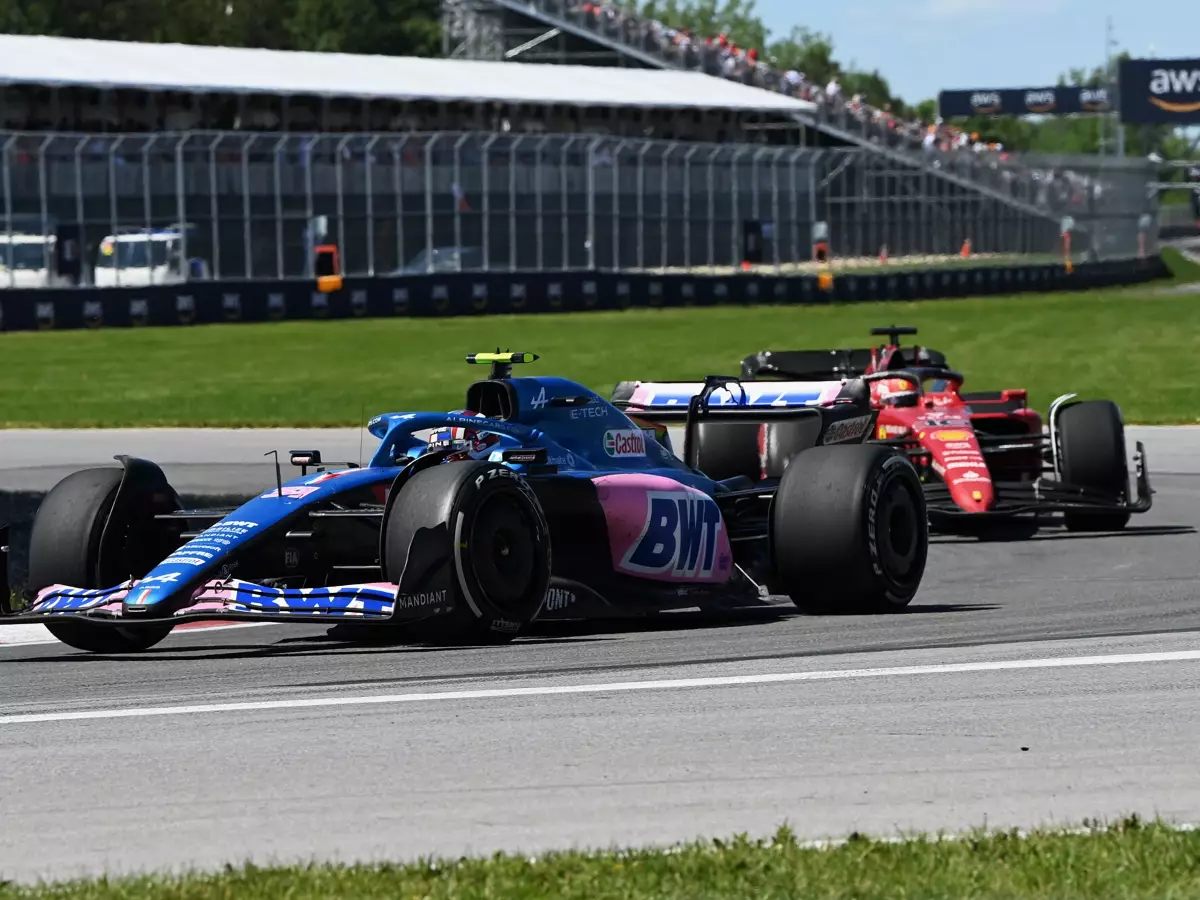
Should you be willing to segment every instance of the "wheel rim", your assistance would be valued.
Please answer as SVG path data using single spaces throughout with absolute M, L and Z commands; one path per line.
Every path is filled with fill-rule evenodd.
M 517 498 L 509 495 L 497 494 L 488 498 L 479 509 L 469 536 L 470 564 L 481 590 L 491 604 L 503 611 L 508 610 L 528 593 L 535 569 L 537 548 L 535 544 L 533 527 L 527 512 Z
M 897 480 L 893 480 L 881 498 L 880 505 L 877 511 L 877 521 L 883 523 L 883 532 L 878 543 L 881 565 L 886 575 L 895 581 L 902 583 L 908 580 L 919 557 L 920 543 L 920 525 L 913 497 L 907 486 Z

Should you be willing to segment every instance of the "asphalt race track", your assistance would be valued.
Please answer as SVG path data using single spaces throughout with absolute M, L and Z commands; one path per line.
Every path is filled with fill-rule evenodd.
M 1129 429 L 1147 443 L 1156 507 L 1118 535 L 1078 536 L 1050 529 L 1031 541 L 1003 544 L 936 538 L 923 590 L 908 613 L 883 617 L 802 617 L 787 603 L 721 620 L 677 613 L 653 625 L 548 626 L 504 649 L 357 648 L 328 641 L 320 628 L 263 626 L 181 632 L 139 657 L 93 657 L 43 642 L 0 647 L 0 880 L 257 860 L 349 859 L 656 843 L 744 832 L 767 834 L 785 820 L 806 837 L 1065 822 L 1132 813 L 1200 821 L 1200 537 L 1200 429 Z M 329 458 L 358 459 L 358 431 L 336 434 L 227 432 L 5 433 L 0 451 L 0 489 L 45 489 L 67 471 L 126 451 L 159 460 L 182 491 L 254 490 L 274 481 L 263 451 L 316 445 Z

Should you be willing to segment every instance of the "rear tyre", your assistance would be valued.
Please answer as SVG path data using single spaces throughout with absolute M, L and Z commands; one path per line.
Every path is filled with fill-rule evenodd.
M 1086 401 L 1066 407 L 1058 416 L 1058 434 L 1061 476 L 1066 484 L 1085 488 L 1111 496 L 1115 503 L 1127 496 L 1129 479 L 1123 421 L 1119 407 L 1111 401 Z M 1066 511 L 1064 518 L 1067 530 L 1077 532 L 1112 531 L 1124 529 L 1132 514 L 1125 510 L 1105 511 Z
M 101 543 L 123 475 L 121 468 L 92 468 L 73 473 L 58 483 L 44 498 L 34 518 L 30 538 L 28 587 L 37 592 L 56 583 L 91 589 L 110 586 L 134 574 L 124 565 L 130 558 L 124 538 L 129 522 L 112 521 L 110 525 L 103 573 L 101 569 Z M 126 653 L 143 651 L 157 644 L 171 632 L 172 625 L 140 626 L 114 626 L 75 619 L 48 623 L 46 627 L 56 639 L 75 649 L 99 653 Z
M 798 453 L 789 462 L 771 506 L 770 527 L 777 590 L 789 595 L 797 606 L 812 611 L 853 612 L 901 610 L 911 602 L 921 584 L 928 551 L 928 528 L 926 504 L 918 475 L 909 460 L 880 445 L 819 446 Z
M 446 463 L 418 472 L 404 485 L 391 508 L 385 527 L 386 572 L 395 581 L 429 577 L 449 586 L 448 593 L 453 606 L 449 627 L 450 635 L 456 642 L 507 643 L 526 630 L 544 602 L 551 576 L 550 530 L 540 504 L 530 487 L 510 469 L 492 462 Z M 411 561 L 414 570 L 405 571 Z

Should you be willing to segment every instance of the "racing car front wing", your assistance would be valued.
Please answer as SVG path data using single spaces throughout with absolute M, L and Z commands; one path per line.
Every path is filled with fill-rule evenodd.
M 1028 482 L 993 481 L 994 507 L 985 513 L 963 510 L 952 499 L 948 488 L 943 482 L 929 482 L 924 486 L 928 512 L 942 516 L 983 517 L 1005 517 L 1024 514 L 1080 511 L 1144 513 L 1151 508 L 1153 491 L 1150 485 L 1146 464 L 1145 450 L 1142 442 L 1137 442 L 1134 456 L 1136 499 L 1130 500 L 1125 496 L 1116 496 L 1046 477 Z
M 449 611 L 453 605 L 446 590 L 397 595 L 395 584 L 370 583 L 308 588 L 277 588 L 234 579 L 208 581 L 194 592 L 189 605 L 162 619 L 137 619 L 138 624 L 207 620 L 250 621 L 327 622 L 331 619 L 352 619 L 363 621 L 413 620 Z M 24 622 L 43 623 L 69 617 L 86 619 L 100 623 L 128 624 L 129 618 L 122 616 L 124 598 L 137 591 L 137 581 L 106 589 L 89 590 L 56 585 L 41 591 L 31 605 L 15 617 Z

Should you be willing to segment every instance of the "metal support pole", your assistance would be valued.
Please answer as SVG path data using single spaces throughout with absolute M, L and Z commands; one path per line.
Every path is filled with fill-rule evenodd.
M 433 239 L 434 223 L 433 200 L 433 169 L 432 152 L 441 136 L 434 134 L 425 145 L 424 152 L 425 215 L 425 229 L 426 273 L 433 273 Z
M 690 270 L 691 264 L 691 213 L 692 197 L 691 174 L 691 160 L 693 156 L 701 147 L 693 145 L 684 156 L 683 197 L 683 261 L 685 270 Z
M 392 145 L 394 202 L 395 209 L 397 254 L 396 259 L 396 268 L 406 266 L 404 239 L 404 219 L 403 212 L 404 206 L 403 195 L 404 191 L 402 151 L 409 138 L 406 134 Z
M 740 216 L 740 170 L 739 165 L 741 156 L 745 148 L 736 145 L 733 150 L 733 158 L 731 168 L 731 189 L 730 193 L 731 201 L 730 244 L 731 254 L 731 261 L 735 267 L 738 263 L 740 255 L 738 251 L 738 228 Z
M 151 192 L 149 182 L 149 150 L 157 138 L 151 136 L 141 150 L 142 175 L 143 187 L 143 222 L 145 231 L 148 236 L 153 230 L 151 198 Z
M 468 132 L 460 135 L 458 139 L 453 146 L 453 172 L 452 193 L 454 201 L 454 244 L 461 251 L 463 244 L 462 232 L 461 205 L 458 198 L 457 193 L 462 190 L 461 175 L 461 146 L 471 136 Z M 456 256 L 456 263 L 458 271 L 462 272 L 462 253 L 458 252 Z
M 707 177 L 706 186 L 708 202 L 707 206 L 708 218 L 708 240 L 706 265 L 711 269 L 715 269 L 715 188 L 714 171 L 716 156 L 722 152 L 722 146 L 715 146 L 707 161 Z
M 770 147 L 764 147 L 757 150 L 752 157 L 751 167 L 753 196 L 752 197 L 752 206 L 751 215 L 756 220 L 760 218 L 760 197 L 759 174 L 759 161 L 763 154 L 770 152 Z
M 645 272 L 644 252 L 645 248 L 645 213 L 644 209 L 645 187 L 645 173 L 644 156 L 653 145 L 644 141 L 637 154 L 637 246 L 636 250 L 637 256 L 637 268 L 639 272 Z
M 86 229 L 83 193 L 83 170 L 82 153 L 89 140 L 86 136 L 77 139 L 74 151 L 75 171 L 75 203 L 76 221 L 78 229 L 78 251 L 80 263 L 80 275 L 77 286 L 81 286 L 89 281 L 88 272 Z M 7 161 L 7 147 L 4 152 Z
M 482 206 L 483 212 L 482 235 L 482 244 L 483 270 L 487 272 L 490 268 L 490 244 L 491 197 L 490 174 L 490 148 L 501 135 L 492 133 L 484 142 L 482 146 Z
M 535 167 L 534 171 L 535 181 L 536 241 L 536 264 L 538 271 L 545 271 L 544 254 L 544 192 L 542 163 L 543 159 L 543 150 L 550 137 L 545 136 L 538 140 L 534 147 L 535 159 Z
M 187 169 L 184 163 L 184 146 L 187 142 L 188 134 L 183 134 L 175 143 L 175 205 L 176 219 L 179 223 L 179 258 L 187 262 Z M 187 274 L 191 274 L 190 268 Z
M 304 264 L 303 273 L 305 277 L 311 277 L 314 273 L 314 262 L 312 250 L 312 242 L 315 236 L 311 229 L 315 215 L 313 181 L 314 148 L 321 140 L 320 136 L 312 135 L 304 146 L 301 152 L 304 167 L 305 181 L 306 224 L 305 231 L 308 237 L 309 245 L 304 248 Z
M 110 230 L 114 240 L 113 259 L 114 282 L 116 286 L 121 286 L 121 264 L 120 236 L 118 220 L 116 188 L 116 152 L 125 137 L 120 135 L 108 148 L 108 190 L 109 198 Z M 182 174 L 183 169 L 181 156 L 177 146 L 176 174 L 177 204 L 181 202 L 183 193 Z
M 660 195 L 660 248 L 659 267 L 665 271 L 667 267 L 669 222 L 667 213 L 670 195 L 670 182 L 668 162 L 670 155 L 679 147 L 675 141 L 671 141 L 664 153 L 661 161 L 662 165 L 659 185 Z
M 339 259 L 344 273 L 346 265 L 347 250 L 345 238 L 345 220 L 344 184 L 343 153 L 353 135 L 345 135 L 337 143 L 335 149 L 336 158 L 335 163 L 336 206 L 338 239 L 337 243 Z
M 49 272 L 51 268 L 47 252 L 46 231 L 49 218 L 48 189 L 48 180 L 46 168 L 46 157 L 48 148 L 56 138 L 52 135 L 44 138 L 38 149 L 39 189 L 39 201 L 42 226 L 42 239 L 43 262 Z
M 365 173 L 366 208 L 367 258 L 367 273 L 369 277 L 375 277 L 375 256 L 374 207 L 374 180 L 373 176 L 374 160 L 374 148 L 381 136 L 377 135 L 368 140 L 365 150 Z
M 753 155 L 751 164 L 752 184 L 752 207 L 751 214 L 753 219 L 757 222 L 761 223 L 760 205 L 760 194 L 759 161 L 764 153 L 770 152 L 770 147 L 764 147 L 757 150 Z M 744 256 L 744 246 L 743 248 L 743 258 Z
M 587 191 L 587 233 L 588 271 L 596 271 L 595 240 L 595 150 L 603 143 L 604 138 L 596 138 L 588 146 Z
M 11 265 L 13 261 L 12 238 L 12 216 L 14 205 L 12 194 L 10 151 L 17 139 L 17 135 L 13 135 L 6 140 L 2 149 L 3 157 L 1 165 L 4 199 L 5 233 L 7 238 L 8 256 L 4 258 L 5 265 Z
M 517 161 L 517 149 L 525 137 L 519 135 L 509 146 L 509 198 L 508 202 L 509 216 L 509 232 L 508 236 L 509 250 L 509 272 L 514 271 L 518 268 L 517 257 L 517 219 L 516 215 L 517 189 L 516 169 Z
M 818 220 L 817 203 L 817 186 L 816 182 L 817 162 L 824 155 L 824 151 L 819 151 L 813 158 L 813 164 L 809 171 L 809 219 L 810 231 Z M 834 251 L 832 243 L 833 236 L 831 228 L 829 238 L 830 242 L 829 253 L 830 259 Z
M 253 278 L 253 238 L 251 192 L 249 173 L 249 156 L 251 148 L 258 136 L 249 136 L 241 148 L 240 161 L 241 159 L 243 232 L 244 276 L 247 280 Z
M 560 211 L 562 235 L 562 267 L 564 271 L 570 269 L 570 245 L 569 192 L 570 184 L 568 176 L 568 150 L 577 141 L 579 137 L 571 137 L 563 145 L 560 151 L 559 171 L 560 179 Z
M 281 157 L 289 139 L 286 135 L 279 138 L 272 149 L 273 163 L 273 178 L 276 255 L 277 278 L 281 280 L 285 277 L 284 244 L 284 215 L 282 203 L 282 188 Z
M 776 150 L 773 155 L 771 164 L 772 250 L 774 269 L 777 275 L 781 272 L 781 262 L 779 246 L 781 233 L 780 222 L 779 167 L 784 151 Z
M 612 150 L 611 201 L 610 199 L 612 239 L 612 267 L 614 271 L 621 268 L 620 214 L 621 183 L 620 174 L 621 168 L 620 161 L 622 152 L 628 141 L 620 140 Z
M 217 148 L 223 140 L 223 135 L 218 135 L 213 138 L 208 147 L 209 179 L 210 211 L 210 227 L 213 258 L 212 277 L 217 280 L 221 280 L 221 247 L 219 233 L 219 219 L 220 213 L 219 204 L 218 173 L 216 157 Z M 149 207 L 149 187 L 147 187 L 147 207 Z M 149 221 L 149 210 L 146 215 Z

